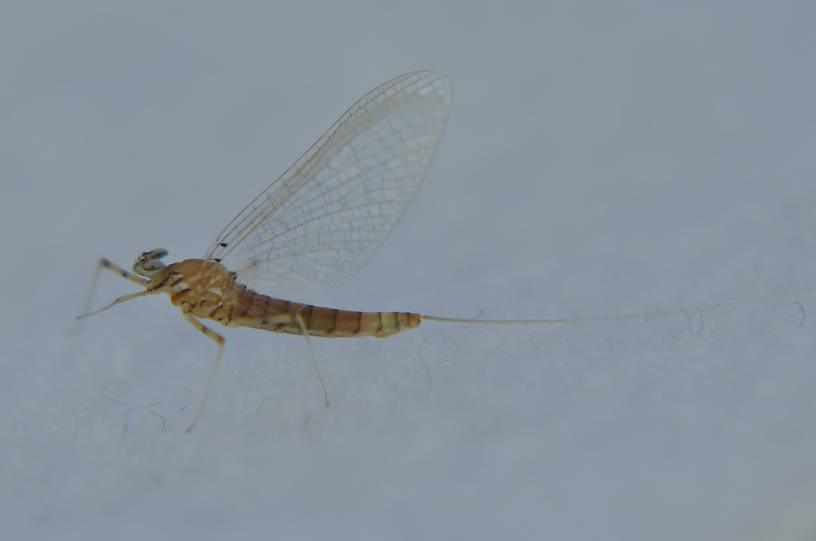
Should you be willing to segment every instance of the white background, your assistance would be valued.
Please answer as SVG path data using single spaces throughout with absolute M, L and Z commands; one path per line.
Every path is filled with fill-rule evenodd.
M 7 538 L 114 539 L 248 538 L 299 539 L 811 539 L 816 538 L 816 427 L 813 402 L 816 343 L 807 310 L 816 305 L 816 263 L 814 175 L 816 68 L 812 2 L 350 2 L 20 2 L 3 8 L 0 20 L 0 223 L 3 235 L 0 382 L 0 522 Z M 353 309 L 398 310 L 467 317 L 571 317 L 648 311 L 771 296 L 762 302 L 645 320 L 524 327 L 432 324 L 390 339 L 324 340 L 314 344 L 333 403 L 325 409 L 302 339 L 245 329 L 229 330 L 222 367 L 199 426 L 187 434 L 217 348 L 188 325 L 165 297 L 136 299 L 88 320 L 80 333 L 68 334 L 99 255 L 129 267 L 138 251 L 165 246 L 173 259 L 201 256 L 225 223 L 303 151 L 355 98 L 394 75 L 419 67 L 450 73 L 456 88 L 452 118 L 425 187 L 384 248 L 357 278 L 339 290 L 311 292 L 304 300 Z M 101 277 L 95 305 L 136 289 L 109 272 Z

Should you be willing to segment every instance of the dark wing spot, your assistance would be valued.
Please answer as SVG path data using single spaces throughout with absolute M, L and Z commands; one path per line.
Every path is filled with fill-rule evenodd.
M 226 247 L 229 245 L 225 242 L 222 242 L 218 244 L 220 245 L 220 246 L 225 248 Z

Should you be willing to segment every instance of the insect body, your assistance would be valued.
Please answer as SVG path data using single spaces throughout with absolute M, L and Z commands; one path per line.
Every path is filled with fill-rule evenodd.
M 351 278 L 385 241 L 422 184 L 444 130 L 451 106 L 452 86 L 449 77 L 431 70 L 406 73 L 375 88 L 352 105 L 300 158 L 238 214 L 221 233 L 203 259 L 190 259 L 166 265 L 161 260 L 168 252 L 159 248 L 141 254 L 130 272 L 102 258 L 96 269 L 107 268 L 144 287 L 143 291 L 118 298 L 98 311 L 87 312 L 90 294 L 82 318 L 134 297 L 166 292 L 191 324 L 219 344 L 219 352 L 197 414 L 188 431 L 194 427 L 201 413 L 223 352 L 224 338 L 200 322 L 207 318 L 228 326 L 243 326 L 305 336 L 314 363 L 309 337 L 387 336 L 419 326 L 422 315 L 403 312 L 359 312 L 320 307 L 273 298 L 254 291 L 244 284 L 262 284 L 322 286 L 335 285 Z M 325 385 L 315 364 L 327 406 L 329 401 Z
M 129 272 L 104 258 L 99 260 L 92 284 L 103 267 L 145 288 L 138 292 L 120 297 L 99 310 L 88 312 L 92 294 L 88 295 L 81 319 L 133 298 L 166 292 L 188 321 L 220 346 L 203 398 L 189 432 L 200 417 L 220 361 L 225 339 L 200 321 L 210 319 L 227 326 L 243 326 L 304 336 L 328 406 L 328 394 L 311 348 L 310 336 L 328 337 L 387 336 L 419 326 L 422 320 L 474 323 L 550 323 L 604 321 L 700 311 L 755 300 L 657 312 L 582 318 L 522 320 L 478 320 L 425 315 L 403 312 L 359 312 L 320 307 L 273 298 L 249 289 L 268 283 L 283 285 L 329 286 L 345 282 L 360 270 L 387 238 L 423 182 L 446 125 L 451 105 L 452 87 L 449 77 L 434 71 L 413 71 L 399 76 L 375 88 L 352 105 L 301 157 L 254 199 L 225 227 L 202 259 L 190 259 L 166 265 L 161 260 L 168 252 L 159 248 L 141 254 Z
M 149 266 L 159 268 L 153 275 L 147 288 L 146 293 L 168 293 L 174 305 L 179 306 L 184 314 L 197 318 L 208 318 L 227 326 L 242 326 L 300 335 L 306 333 L 311 336 L 332 337 L 348 337 L 363 336 L 386 337 L 401 331 L 419 326 L 420 318 L 419 314 L 400 312 L 363 312 L 342 310 L 292 302 L 261 294 L 236 281 L 236 274 L 215 261 L 191 259 L 165 266 L 158 259 L 166 253 L 163 249 L 143 253 L 136 264 L 137 269 Z

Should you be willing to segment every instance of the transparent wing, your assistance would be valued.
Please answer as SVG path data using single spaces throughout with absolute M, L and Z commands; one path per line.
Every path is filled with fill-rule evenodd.
M 247 205 L 225 228 L 208 251 L 206 258 L 219 260 L 238 274 L 241 281 L 250 284 L 269 282 L 282 285 L 318 286 L 336 285 L 350 278 L 362 268 L 384 242 L 416 194 L 427 173 L 446 125 L 452 101 L 452 83 L 446 75 L 432 71 L 417 71 L 401 75 L 377 87 L 358 100 L 301 156 L 276 180 Z

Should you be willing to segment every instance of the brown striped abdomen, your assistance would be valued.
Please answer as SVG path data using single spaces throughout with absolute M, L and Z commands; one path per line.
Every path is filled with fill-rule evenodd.
M 226 326 L 243 326 L 299 335 L 303 334 L 298 315 L 310 335 L 324 337 L 346 337 L 363 336 L 386 337 L 402 331 L 418 327 L 421 321 L 420 314 L 401 312 L 363 312 L 333 309 L 273 298 L 256 292 L 237 282 L 235 275 L 217 262 L 193 259 L 172 264 L 167 267 L 167 277 L 153 289 L 168 293 L 173 303 L 194 317 L 212 319 Z
M 363 336 L 386 337 L 402 331 L 418 327 L 421 321 L 419 314 L 402 312 L 365 312 L 342 310 L 292 302 L 255 294 L 271 300 L 271 305 L 276 307 L 263 316 L 233 320 L 232 325 L 246 326 L 274 331 L 299 335 L 303 334 L 300 324 L 297 319 L 298 314 L 302 319 L 303 324 L 311 336 L 330 337 L 348 337 Z

